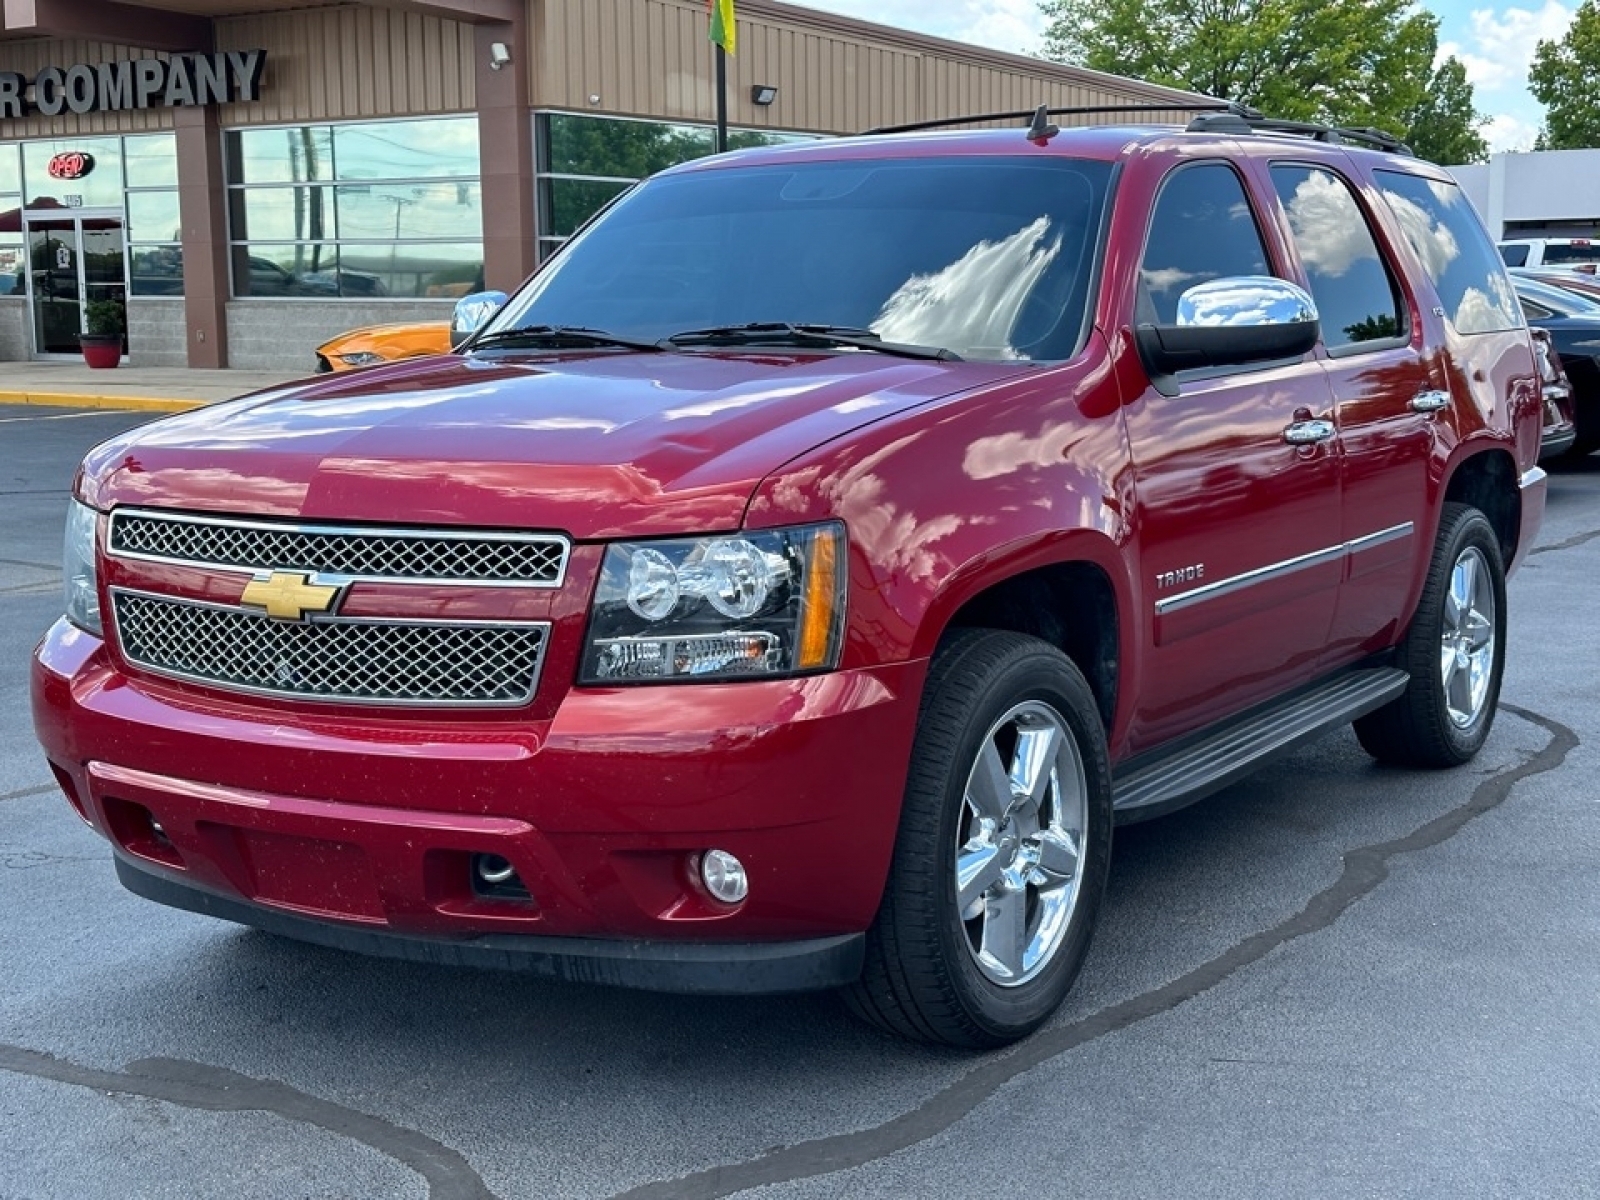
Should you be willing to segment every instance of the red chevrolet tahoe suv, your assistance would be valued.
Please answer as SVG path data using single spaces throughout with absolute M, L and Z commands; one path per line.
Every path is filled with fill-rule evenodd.
M 1346 721 L 1377 759 L 1434 767 L 1464 763 L 1483 745 L 1495 713 L 1506 645 L 1506 576 L 1529 546 L 1543 511 L 1540 386 L 1529 334 L 1493 245 L 1448 175 L 1414 158 L 1219 114 L 1185 126 L 964 131 L 862 137 L 714 157 L 651 178 L 582 230 L 456 352 L 270 391 L 141 427 L 91 451 L 75 481 L 66 547 L 67 613 L 38 646 L 31 684 L 38 736 L 72 807 L 112 844 L 120 881 L 150 899 L 353 951 L 691 993 L 842 988 L 859 1013 L 908 1036 L 978 1047 L 1022 1036 L 1049 1018 L 1083 962 L 1108 873 L 1114 824 L 1156 816 L 1225 785 L 1273 754 Z

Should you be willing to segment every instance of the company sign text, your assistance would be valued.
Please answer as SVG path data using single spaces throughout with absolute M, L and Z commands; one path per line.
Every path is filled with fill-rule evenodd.
M 195 106 L 259 100 L 266 57 L 265 50 L 175 54 L 167 59 L 145 58 L 97 64 L 77 64 L 64 68 L 46 67 L 31 79 L 14 72 L 0 72 L 0 119 L 17 119 L 36 112 L 45 116 L 182 106 Z

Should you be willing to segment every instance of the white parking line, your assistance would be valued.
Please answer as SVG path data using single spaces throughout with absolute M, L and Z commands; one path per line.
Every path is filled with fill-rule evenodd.
M 64 420 L 88 417 L 100 417 L 110 415 L 110 410 L 98 409 L 89 411 L 46 415 L 0 418 L 0 423 L 19 423 L 37 421 Z

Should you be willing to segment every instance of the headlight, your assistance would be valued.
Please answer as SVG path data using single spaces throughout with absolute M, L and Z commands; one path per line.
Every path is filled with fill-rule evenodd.
M 63 574 L 65 589 L 65 612 L 69 621 L 98 637 L 104 637 L 100 609 L 95 558 L 98 512 L 73 499 L 69 504 L 63 554 Z
M 335 355 L 345 366 L 356 367 L 377 364 L 385 361 L 382 355 L 372 352 L 354 352 L 346 354 Z
M 776 677 L 831 669 L 837 664 L 843 629 L 845 588 L 845 540 L 842 525 L 831 524 L 710 538 L 615 544 L 607 548 L 591 615 L 580 680 L 581 684 Z

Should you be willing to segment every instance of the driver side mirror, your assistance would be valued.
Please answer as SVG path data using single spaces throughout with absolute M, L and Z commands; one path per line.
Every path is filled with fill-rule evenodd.
M 507 294 L 499 291 L 483 291 L 464 296 L 456 304 L 450 326 L 450 344 L 452 349 L 457 349 L 474 334 L 483 327 L 507 300 Z
M 1229 366 L 1300 357 L 1315 345 L 1320 334 L 1319 314 L 1311 295 L 1295 284 L 1275 277 L 1245 276 L 1215 279 L 1184 290 L 1178 302 L 1174 325 L 1139 324 L 1135 334 L 1139 352 L 1158 387 L 1165 391 L 1161 377 L 1196 368 Z

